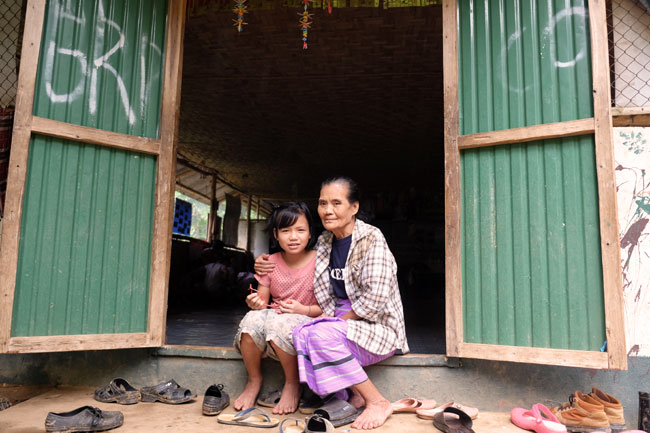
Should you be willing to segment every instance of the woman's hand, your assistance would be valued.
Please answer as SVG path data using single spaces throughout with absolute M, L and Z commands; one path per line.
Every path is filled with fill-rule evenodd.
M 252 293 L 246 297 L 246 302 L 249 307 L 254 310 L 260 310 L 266 308 L 267 306 L 266 302 L 256 293 Z
M 255 273 L 261 276 L 274 271 L 276 264 L 267 259 L 271 256 L 268 254 L 262 254 L 255 260 L 254 267 Z
M 308 313 L 308 307 L 293 299 L 291 299 L 284 301 L 280 301 L 277 303 L 281 312 L 284 313 L 298 314 L 307 315 Z

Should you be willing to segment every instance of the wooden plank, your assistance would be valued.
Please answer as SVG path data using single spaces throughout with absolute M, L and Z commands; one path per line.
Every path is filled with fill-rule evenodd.
M 19 244 L 20 227 L 24 194 L 31 129 L 34 93 L 40 46 L 45 10 L 45 0 L 30 0 L 27 5 L 20 71 L 19 75 L 16 102 L 16 108 L 13 128 L 12 151 L 10 156 L 3 225 L 2 242 L 0 248 L 0 315 L 0 352 L 7 352 L 10 335 Z
M 160 141 L 154 139 L 142 137 L 137 137 L 119 133 L 76 125 L 40 117 L 34 116 L 32 123 L 32 132 L 55 137 L 76 141 L 121 149 L 150 154 L 157 155 L 160 153 Z
M 627 369 L 627 362 L 624 322 L 624 310 L 620 253 L 620 246 L 614 162 L 613 128 L 611 104 L 609 66 L 605 0 L 589 0 L 589 10 L 592 58 L 596 160 L 599 202 L 601 245 L 608 361 L 610 369 Z
M 504 361 L 540 364 L 544 364 L 601 369 L 606 369 L 609 367 L 608 354 L 603 352 L 597 352 L 529 347 L 509 346 L 467 343 L 460 344 L 459 357 Z
M 99 334 L 77 335 L 42 336 L 34 337 L 14 337 L 9 340 L 8 353 L 32 353 L 55 352 L 87 350 L 99 350 L 123 348 L 152 347 L 157 345 L 151 342 L 147 333 L 127 333 L 123 334 Z
M 618 127 L 646 127 L 650 126 L 650 107 L 612 107 L 613 122 L 613 126 Z
M 156 183 L 154 222 L 152 245 L 152 254 L 148 332 L 154 345 L 161 345 L 165 343 L 168 288 L 171 251 L 171 239 L 173 216 L 176 157 L 181 90 L 182 64 L 186 0 L 169 0 L 165 62 L 160 132 L 161 150 L 158 160 Z
M 445 193 L 445 235 L 446 289 L 445 293 L 446 305 L 446 352 L 448 357 L 457 357 L 460 345 L 463 339 L 462 314 L 461 237 L 460 233 L 461 215 L 460 156 L 458 147 L 459 125 L 458 90 L 458 68 L 457 13 L 456 0 L 443 0 L 443 57 L 444 117 Z
M 458 147 L 460 150 L 505 144 L 528 142 L 532 141 L 581 135 L 590 134 L 594 133 L 594 118 L 590 118 L 571 121 L 553 123 L 503 130 L 466 135 L 458 137 Z
M 176 189 L 180 190 L 184 194 L 193 198 L 199 201 L 204 202 L 209 205 L 211 199 L 206 195 L 202 193 L 184 185 L 180 183 L 175 184 Z

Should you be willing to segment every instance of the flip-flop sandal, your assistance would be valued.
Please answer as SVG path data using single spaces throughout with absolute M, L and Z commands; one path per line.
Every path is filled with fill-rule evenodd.
M 327 419 L 319 415 L 315 414 L 308 419 L 306 424 L 305 433 L 334 433 L 335 429 L 334 425 Z
M 272 390 L 274 391 L 266 392 L 262 393 L 256 400 L 256 404 L 265 407 L 270 407 L 272 408 L 276 406 L 280 400 L 282 394 L 281 390 Z
M 466 413 L 473 420 L 477 418 L 479 414 L 478 408 L 468 406 L 452 401 L 439 406 L 439 407 L 432 409 L 417 409 L 415 412 L 418 417 L 424 419 L 428 420 L 432 420 L 435 414 L 441 412 L 448 407 L 454 407 Z
M 173 379 L 170 380 L 151 387 L 144 387 L 140 390 L 142 402 L 153 402 L 158 401 L 169 404 L 178 404 L 187 402 L 195 398 L 197 396 L 191 390 L 182 387 Z
M 233 425 L 237 425 L 261 428 L 271 428 L 276 426 L 280 423 L 278 419 L 269 417 L 268 414 L 261 409 L 255 407 L 251 407 L 236 414 L 222 414 L 217 417 L 218 423 Z
M 314 411 L 314 415 L 318 415 L 330 421 L 333 426 L 337 427 L 351 423 L 358 417 L 361 411 L 353 406 L 348 402 L 337 398 L 333 398 L 320 408 Z
M 304 433 L 305 431 L 306 425 L 305 421 L 294 418 L 286 418 L 280 423 L 279 428 L 280 433 Z M 292 424 L 284 426 L 291 421 Z
M 114 378 L 109 384 L 94 391 L 94 396 L 95 400 L 106 403 L 115 403 L 127 405 L 136 403 L 141 400 L 141 395 L 139 391 L 128 383 L 124 378 Z
M 441 412 L 434 415 L 433 420 L 434 426 L 441 431 L 447 433 L 475 433 L 475 431 L 471 429 L 472 425 L 471 417 L 462 411 L 451 406 L 446 408 Z
M 430 410 L 436 407 L 436 400 L 422 400 L 414 398 L 404 398 L 395 402 L 391 403 L 393 409 L 393 413 L 413 413 L 419 409 L 426 410 Z

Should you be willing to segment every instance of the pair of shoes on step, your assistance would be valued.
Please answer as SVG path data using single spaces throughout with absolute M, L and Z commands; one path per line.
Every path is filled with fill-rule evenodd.
M 593 387 L 591 393 L 586 394 L 581 391 L 575 391 L 569 398 L 569 402 L 551 410 L 559 421 L 566 426 L 568 432 L 591 432 L 620 433 L 625 430 L 625 422 L 623 408 L 619 400 L 597 388 Z
M 169 404 L 178 404 L 187 402 L 197 397 L 192 391 L 179 385 L 173 378 L 169 380 L 153 386 L 143 387 L 139 390 L 134 387 L 126 380 L 122 378 L 115 378 L 107 385 L 94 391 L 94 398 L 98 401 L 106 403 L 133 404 L 140 402 L 153 402 L 158 401 Z

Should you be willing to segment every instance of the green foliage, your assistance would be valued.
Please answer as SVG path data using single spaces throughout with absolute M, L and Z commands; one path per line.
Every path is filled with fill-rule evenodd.
M 192 203 L 192 224 L 190 230 L 190 237 L 198 239 L 207 239 L 208 235 L 208 223 L 210 211 L 210 206 L 204 203 L 185 195 L 178 191 L 175 191 L 175 197 L 188 202 Z

